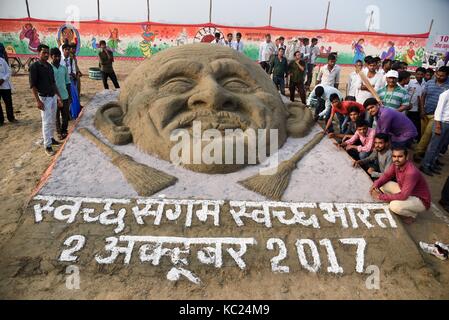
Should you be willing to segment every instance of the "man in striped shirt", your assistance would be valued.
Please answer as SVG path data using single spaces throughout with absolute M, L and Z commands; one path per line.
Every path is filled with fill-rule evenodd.
M 417 146 L 414 158 L 417 160 L 424 156 L 432 136 L 432 130 L 434 122 L 434 115 L 438 102 L 440 94 L 449 89 L 449 80 L 448 76 L 449 72 L 449 67 L 441 67 L 435 74 L 436 77 L 426 82 L 421 99 L 421 139 Z
M 391 70 L 386 73 L 387 85 L 377 91 L 378 94 L 383 103 L 384 107 L 396 110 L 400 112 L 410 109 L 409 96 L 407 90 L 403 88 L 398 85 L 398 72 L 394 70 Z

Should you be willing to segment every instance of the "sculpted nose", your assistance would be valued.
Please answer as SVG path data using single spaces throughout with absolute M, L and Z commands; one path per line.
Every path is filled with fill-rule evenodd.
M 237 104 L 233 95 L 229 93 L 222 87 L 212 78 L 207 78 L 197 85 L 198 90 L 189 98 L 188 103 L 188 107 L 191 109 L 205 108 L 213 110 L 233 110 L 237 108 Z

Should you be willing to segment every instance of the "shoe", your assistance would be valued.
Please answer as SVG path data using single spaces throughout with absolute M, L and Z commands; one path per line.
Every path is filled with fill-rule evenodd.
M 419 242 L 419 244 L 422 250 L 427 253 L 434 255 L 436 257 L 441 260 L 447 260 L 448 258 L 448 251 L 440 247 L 433 244 L 428 244 L 423 242 Z
M 52 139 L 52 145 L 60 145 L 61 143 L 57 141 L 53 138 Z
M 51 146 L 50 147 L 46 147 L 45 149 L 45 153 L 50 156 L 53 156 L 55 153 Z
M 435 167 L 432 167 L 429 169 L 432 173 L 439 174 L 437 175 L 441 174 L 441 171 L 436 169 Z
M 421 171 L 422 172 L 427 175 L 429 176 L 433 176 L 433 175 L 432 171 L 422 166 L 419 167 L 419 168 Z
M 436 244 L 434 245 L 437 245 L 441 247 L 443 249 L 449 252 L 449 245 L 443 244 L 445 243 L 439 242 L 438 241 L 434 243 Z
M 12 119 L 14 120 L 11 120 L 8 122 L 12 123 L 16 123 L 20 122 L 16 119 Z

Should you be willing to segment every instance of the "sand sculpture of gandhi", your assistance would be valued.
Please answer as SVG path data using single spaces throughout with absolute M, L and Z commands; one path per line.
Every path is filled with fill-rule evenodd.
M 97 112 L 94 124 L 111 143 L 119 145 L 134 142 L 138 148 L 145 152 L 170 162 L 170 151 L 175 143 L 169 139 L 175 129 L 186 129 L 191 132 L 193 121 L 201 121 L 201 131 L 212 128 L 222 131 L 229 129 L 278 129 L 278 147 L 282 146 L 289 135 L 296 137 L 304 136 L 312 124 L 312 114 L 304 105 L 297 103 L 285 106 L 278 92 L 272 81 L 262 68 L 243 54 L 223 46 L 213 46 L 209 44 L 192 44 L 167 49 L 146 60 L 129 75 L 121 90 L 119 101 L 102 106 Z M 187 168 L 194 171 L 208 173 L 224 173 L 236 171 L 248 163 L 242 164 L 182 164 Z

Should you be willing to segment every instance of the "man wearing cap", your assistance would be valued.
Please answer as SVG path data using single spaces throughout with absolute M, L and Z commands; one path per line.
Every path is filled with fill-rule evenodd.
M 386 75 L 387 85 L 377 91 L 378 94 L 383 103 L 384 107 L 396 110 L 400 112 L 404 111 L 409 109 L 409 96 L 407 90 L 403 88 L 397 84 L 399 75 L 397 71 L 393 70 L 389 70 Z

